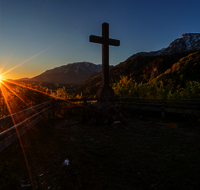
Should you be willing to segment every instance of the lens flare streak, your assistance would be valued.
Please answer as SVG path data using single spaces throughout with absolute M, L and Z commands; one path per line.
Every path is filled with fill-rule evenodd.
M 11 115 L 13 114 L 10 106 L 8 102 L 7 96 L 8 98 L 8 93 L 6 89 L 3 85 L 1 85 L 1 89 L 2 93 L 3 96 L 8 109 L 12 119 L 14 126 L 16 126 L 16 123 L 13 116 Z M 15 127 L 17 135 L 18 135 L 18 137 L 22 150 L 22 151 L 24 155 L 25 160 L 28 171 L 32 185 L 33 185 L 33 182 L 29 166 L 25 151 L 20 137 L 17 127 Z
M 41 54 L 51 48 L 65 39 L 66 38 L 64 38 L 60 40 L 47 48 L 40 52 L 28 59 L 23 62 L 8 70 L 1 74 L 4 75 L 9 72 L 20 66 L 29 61 Z
M 3 82 L 1 83 L 8 89 L 17 97 L 23 102 L 25 103 L 23 104 L 27 104 L 25 105 L 29 106 L 27 102 L 22 99 L 18 94 L 17 96 L 17 93 L 13 91 L 10 87 Z M 32 108 L 31 109 L 36 113 L 38 112 Z M 40 115 L 37 116 L 42 117 Z
M 76 103 L 67 99 L 61 98 L 62 97 L 57 97 L 48 93 L 43 92 L 38 90 L 24 85 L 13 81 L 8 80 L 10 81 L 6 80 L 8 82 L 22 87 L 35 91 L 41 93 L 50 97 L 58 99 L 72 104 L 83 107 L 87 109 L 91 109 L 86 106 L 82 105 L 78 103 Z

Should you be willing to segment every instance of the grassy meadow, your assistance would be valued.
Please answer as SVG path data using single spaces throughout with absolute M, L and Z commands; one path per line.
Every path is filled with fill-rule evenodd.
M 17 141 L 0 153 L 0 189 L 4 190 L 22 189 L 26 190 L 31 189 L 60 189 L 101 190 L 105 189 L 112 190 L 118 189 L 135 190 L 150 190 L 154 189 L 158 190 L 179 189 L 198 189 L 200 185 L 199 177 L 200 175 L 200 153 L 199 122 L 183 121 L 163 121 L 159 119 L 154 119 L 150 116 L 146 117 L 142 116 L 127 116 L 127 123 L 120 127 L 115 128 L 104 125 L 89 126 L 82 123 L 80 118 L 75 115 L 62 118 L 63 117 L 53 119 L 45 120 L 33 128 L 22 138 L 23 146 L 27 161 L 27 164 L 19 141 Z

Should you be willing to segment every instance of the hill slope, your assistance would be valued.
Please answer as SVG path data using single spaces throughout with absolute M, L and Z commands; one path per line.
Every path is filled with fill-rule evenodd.
M 185 88 L 187 81 L 200 81 L 200 51 L 198 51 L 182 58 L 169 69 L 165 71 L 165 72 L 161 74 L 156 78 L 152 81 L 163 81 L 164 85 L 170 84 L 171 86 L 175 88 L 177 87 L 181 88 Z
M 163 73 L 168 69 L 169 69 L 177 62 L 182 58 L 192 53 L 190 52 L 184 52 L 182 53 L 178 53 L 170 55 L 148 56 L 138 56 L 140 55 L 135 56 L 131 59 L 128 59 L 124 62 L 110 69 L 110 83 L 118 82 L 120 80 L 120 76 L 127 76 L 136 80 L 136 82 L 141 83 L 139 82 L 147 83 L 158 76 Z M 82 85 L 79 90 L 87 94 L 95 94 L 98 88 L 101 84 L 102 77 L 100 72 L 97 74 L 89 77 L 82 81 Z
M 114 67 L 110 69 L 110 83 L 116 82 L 120 80 L 120 75 L 128 76 L 134 79 L 139 83 L 140 82 L 147 83 L 169 69 L 182 58 L 190 54 L 195 52 L 200 49 L 200 33 L 184 33 L 180 38 L 176 39 L 166 48 L 157 51 L 147 52 L 142 52 L 134 54 L 124 61 L 120 63 Z M 82 81 L 82 85 L 79 90 L 87 94 L 95 94 L 98 88 L 101 84 L 101 73 L 97 73 L 90 76 Z
M 74 84 L 79 82 L 92 74 L 96 72 L 100 72 L 102 70 L 102 66 L 87 62 L 79 62 L 77 63 L 69 64 L 62 66 L 54 68 L 55 69 L 48 70 L 41 74 L 37 76 L 30 79 L 29 81 L 50 82 L 55 83 L 70 84 Z

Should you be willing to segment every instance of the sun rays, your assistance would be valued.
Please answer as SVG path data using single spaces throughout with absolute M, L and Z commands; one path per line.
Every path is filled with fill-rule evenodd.
M 35 55 L 24 61 L 17 65 L 6 71 L 1 74 L 1 76 L 2 76 L 13 70 L 27 62 L 38 56 L 46 51 L 51 48 L 65 39 L 66 38 L 64 38 L 60 40 L 55 43 L 47 48 L 43 50 Z
M 4 70 L 5 65 L 7 65 L 11 57 L 7 60 L 7 61 L 0 69 L 0 91 L 3 96 L 3 100 L 4 99 L 10 115 L 11 115 L 16 112 L 18 108 L 16 107 L 19 106 L 14 104 L 16 104 L 15 101 L 12 100 L 11 95 L 12 97 L 14 96 L 21 100 L 21 102 L 27 106 L 28 106 L 28 103 L 22 98 L 24 97 L 20 97 L 18 93 L 13 90 L 11 86 L 13 85 L 28 89 L 42 94 L 52 99 L 54 98 L 62 100 L 72 104 L 81 106 L 86 108 L 85 106 L 78 103 L 73 102 L 64 98 L 55 96 L 55 94 L 46 91 L 46 92 L 37 89 L 32 87 L 32 86 L 11 80 L 8 80 L 4 78 L 4 75 L 33 59 L 43 53 L 57 44 L 63 41 L 66 38 L 63 38 L 47 48 L 41 51 L 35 55 L 24 61 L 11 68 L 6 71 L 2 72 L 3 68 Z
M 33 56 L 17 65 L 10 69 L 4 72 L 2 72 L 5 66 L 8 62 L 10 59 L 3 65 L 3 63 L 0 69 L 0 98 L 3 98 L 5 104 L 9 113 L 11 116 L 14 126 L 16 126 L 17 121 L 12 116 L 12 114 L 16 112 L 20 109 L 21 109 L 21 102 L 20 104 L 15 100 L 19 99 L 25 105 L 28 107 L 30 107 L 28 103 L 25 99 L 25 97 L 21 97 L 20 94 L 17 93 L 12 86 L 13 84 L 17 86 L 18 86 L 42 93 L 49 97 L 53 96 L 49 93 L 46 93 L 41 91 L 16 82 L 12 82 L 5 79 L 4 76 L 6 74 L 13 70 L 29 61 L 43 53 L 57 44 L 64 40 L 66 38 L 63 38 L 47 48 Z M 33 186 L 32 176 L 30 170 L 29 164 L 27 159 L 24 147 L 19 134 L 18 131 L 17 127 L 15 127 L 18 137 L 22 150 L 26 164 L 30 179 Z
M 14 113 L 18 110 L 16 109 L 21 109 L 21 107 L 22 103 L 28 107 L 30 106 L 26 100 L 27 99 L 25 96 L 21 96 L 24 95 L 15 89 L 18 87 L 19 87 L 22 89 L 27 89 L 32 91 L 32 93 L 36 92 L 46 96 L 50 99 L 51 98 L 55 98 L 66 101 L 70 103 L 77 105 L 85 107 L 82 105 L 77 103 L 71 102 L 73 101 L 62 99 L 64 98 L 56 97 L 55 95 L 48 92 L 43 92 L 42 90 L 36 89 L 32 86 L 28 84 L 25 84 L 5 79 L 3 80 L 1 80 L 0 87 L 0 91 L 2 95 L 7 108 L 12 118 L 14 126 L 18 123 L 12 115 Z M 26 154 L 26 150 L 19 134 L 18 131 L 17 127 L 15 127 L 15 129 L 18 135 L 18 139 L 20 143 L 21 147 L 24 157 L 29 175 L 32 185 L 34 184 L 32 179 L 32 175 L 30 169 L 28 160 Z M 17 103 L 17 99 L 19 99 L 21 103 Z M 41 146 L 37 147 L 40 148 L 40 147 Z M 14 87 L 12 86 L 15 85 Z
M 50 94 L 48 94 L 44 92 L 31 88 L 29 88 L 29 87 L 25 85 L 21 85 L 20 83 L 9 81 L 4 78 L 4 75 L 15 69 L 20 66 L 24 64 L 38 56 L 54 46 L 64 40 L 66 38 L 62 38 L 62 39 L 53 44 L 47 48 L 41 51 L 35 55 L 24 61 L 15 66 L 8 70 L 4 72 L 1 71 L 4 69 L 5 65 L 7 65 L 9 60 L 11 59 L 9 57 L 8 61 L 2 66 L 1 65 L 0 72 L 0 91 L 2 91 L 2 95 L 4 92 L 4 99 L 7 100 L 6 94 L 10 93 L 6 90 L 6 88 L 10 90 L 9 91 L 19 98 L 21 101 L 25 103 L 23 99 L 18 96 L 17 93 L 16 93 L 11 89 L 13 88 L 10 88 L 8 84 L 6 85 L 3 81 L 12 83 L 13 84 L 26 88 L 28 88 L 35 91 L 42 93 L 49 96 L 53 96 Z M 10 114 L 14 113 L 13 112 L 13 110 L 9 110 Z
M 0 72 L 0 98 L 1 102 L 2 110 L 4 110 L 2 116 L 3 117 L 9 114 L 12 118 L 13 123 L 15 127 L 21 147 L 24 157 L 26 165 L 32 185 L 34 184 L 32 179 L 32 175 L 30 169 L 28 161 L 26 154 L 26 150 L 20 136 L 18 132 L 18 128 L 16 126 L 19 121 L 15 120 L 15 119 L 12 115 L 17 112 L 33 106 L 35 102 L 32 105 L 32 99 L 34 98 L 34 94 L 41 94 L 37 97 L 46 97 L 44 98 L 47 102 L 47 99 L 58 99 L 74 105 L 77 105 L 83 107 L 87 109 L 91 109 L 86 106 L 79 103 L 68 100 L 62 97 L 58 97 L 57 94 L 53 93 L 47 87 L 45 92 L 45 87 L 37 88 L 38 85 L 28 84 L 18 82 L 13 80 L 9 80 L 5 78 L 7 73 L 8 73 L 21 66 L 31 60 L 40 55 L 57 44 L 64 40 L 66 38 L 64 38 L 52 45 L 26 60 L 18 64 L 12 68 L 7 70 L 3 72 L 3 70 L 8 63 L 11 57 L 9 58 L 7 62 L 1 65 Z M 27 90 L 28 91 L 29 90 L 29 96 L 28 98 L 26 93 L 22 94 Z M 40 103 L 42 103 L 40 98 L 38 98 Z M 38 148 L 40 148 L 40 146 L 38 143 Z M 26 119 L 26 115 L 25 118 L 23 119 Z M 7 107 L 7 109 L 4 108 Z M 40 115 L 37 116 L 40 117 Z M 6 111 L 7 113 L 4 112 Z M 34 185 L 33 188 L 34 190 Z

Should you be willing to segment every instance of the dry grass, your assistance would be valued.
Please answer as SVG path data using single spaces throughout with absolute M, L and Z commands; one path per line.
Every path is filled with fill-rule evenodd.
M 70 117 L 51 120 L 42 123 L 27 133 L 24 139 L 24 147 L 28 162 L 33 183 L 31 183 L 24 157 L 20 144 L 17 142 L 12 145 L 0 153 L 0 189 L 13 189 L 60 189 L 105 190 L 127 189 L 136 190 L 143 190 L 154 189 L 158 190 L 167 189 L 199 189 L 200 184 L 199 180 L 200 172 L 200 147 L 199 128 L 191 124 L 187 127 L 183 127 L 183 124 L 158 121 L 153 121 L 136 119 L 129 119 L 125 126 L 117 128 L 113 128 L 109 126 L 89 126 L 80 124 L 80 119 Z M 62 164 L 67 158 L 69 161 L 69 165 Z

